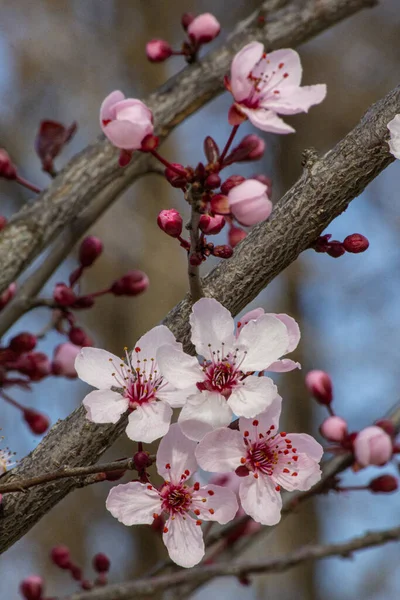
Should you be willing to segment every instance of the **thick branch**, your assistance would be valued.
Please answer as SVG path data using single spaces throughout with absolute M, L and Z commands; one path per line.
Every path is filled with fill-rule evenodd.
M 230 37 L 227 45 L 210 54 L 198 64 L 189 66 L 145 100 L 154 113 L 157 134 L 162 140 L 182 121 L 222 91 L 223 76 L 228 70 L 232 57 L 244 44 L 254 40 L 263 41 L 268 49 L 299 45 L 330 26 L 366 7 L 376 4 L 375 0 L 328 0 L 318 3 L 313 0 L 266 0 L 260 5 L 260 9 L 239 25 Z M 4 290 L 45 247 L 84 210 L 93 202 L 109 183 L 119 181 L 121 191 L 129 186 L 143 171 L 143 165 L 146 157 L 137 152 L 130 166 L 122 170 L 118 167 L 117 152 L 108 142 L 102 140 L 90 146 L 72 159 L 65 169 L 57 176 L 46 191 L 12 218 L 0 236 L 0 292 Z M 110 191 L 109 204 L 116 198 Z M 264 17 L 264 21 L 259 20 L 260 15 Z

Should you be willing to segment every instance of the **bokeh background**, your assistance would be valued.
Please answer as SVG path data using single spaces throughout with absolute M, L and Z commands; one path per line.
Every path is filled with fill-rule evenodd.
M 98 112 L 102 99 L 113 89 L 121 89 L 130 97 L 144 97 L 183 66 L 179 57 L 160 65 L 150 65 L 145 58 L 144 45 L 152 37 L 163 37 L 178 46 L 182 37 L 179 18 L 183 11 L 213 12 L 224 27 L 216 47 L 237 21 L 258 6 L 257 0 L 226 2 L 219 0 L 130 0 L 1 0 L 0 5 L 0 145 L 8 150 L 24 175 L 43 187 L 48 183 L 33 150 L 33 141 L 41 118 L 79 123 L 79 132 L 58 161 L 58 167 L 99 135 Z M 323 368 L 333 374 L 336 409 L 355 429 L 366 425 L 389 409 L 400 398 L 400 305 L 400 209 L 398 202 L 400 163 L 395 163 L 376 179 L 327 230 L 338 240 L 355 231 L 368 236 L 371 248 L 363 255 L 346 255 L 337 260 L 309 251 L 281 275 L 250 306 L 264 306 L 269 312 L 287 312 L 299 320 L 303 336 L 295 357 L 303 364 L 303 370 L 285 375 L 279 383 L 285 402 L 285 430 L 315 432 L 325 414 L 306 394 L 303 375 L 311 368 Z M 400 8 L 398 0 L 387 0 L 380 6 L 356 15 L 300 48 L 306 84 L 327 82 L 328 99 L 308 114 L 288 118 L 298 133 L 292 136 L 266 136 L 268 147 L 265 160 L 233 171 L 244 174 L 263 173 L 273 177 L 275 202 L 301 172 L 301 151 L 312 146 L 322 153 L 330 149 L 358 121 L 368 106 L 398 84 Z M 105 297 L 81 319 L 99 346 L 117 353 L 155 325 L 186 291 L 185 256 L 176 243 L 158 230 L 155 222 L 159 209 L 173 207 L 187 211 L 178 192 L 154 174 L 129 189 L 91 230 L 103 239 L 106 251 L 84 280 L 84 290 L 100 289 L 132 267 L 146 270 L 152 283 L 148 292 L 137 299 Z M 69 545 L 75 560 L 91 574 L 90 560 L 95 552 L 104 551 L 112 557 L 111 582 L 137 577 L 165 556 L 165 550 L 150 527 L 126 528 L 111 517 L 103 506 L 110 484 L 100 484 L 73 492 L 0 559 L 0 598 L 17 600 L 20 579 L 34 572 L 46 577 L 48 595 L 67 594 L 76 589 L 68 577 L 49 564 L 49 549 L 58 542 Z M 391 599 L 400 597 L 399 546 L 393 545 L 360 553 L 351 560 L 331 559 L 319 564 L 305 564 L 284 574 L 258 578 L 252 586 L 243 586 L 234 580 L 222 579 L 196 592 L 196 598 L 249 598 L 315 600 Z M 344 540 L 370 529 L 399 524 L 400 495 L 378 496 L 360 492 L 318 498 L 289 519 L 272 535 L 247 552 L 248 556 L 277 555 L 306 543 Z M 189 119 L 173 133 L 161 150 L 174 162 L 195 163 L 202 159 L 202 139 L 210 133 L 222 146 L 229 132 L 226 114 L 231 101 L 226 94 Z M 89 391 L 83 383 L 51 379 L 37 385 L 33 394 L 21 393 L 14 397 L 47 413 L 53 421 L 66 416 Z M 17 410 L 1 403 L 0 422 L 7 443 L 21 458 L 39 442 L 25 427 Z M 32 196 L 12 183 L 0 181 L 0 212 L 9 217 Z M 36 332 L 48 321 L 46 310 L 39 310 L 21 320 L 11 334 L 27 328 Z M 123 436 L 107 455 L 108 459 L 131 454 L 133 445 Z M 344 476 L 342 481 L 363 484 L 374 476 L 374 468 Z M 51 281 L 63 280 L 75 264 L 72 256 Z M 49 352 L 62 338 L 52 333 L 40 347 Z M 242 133 L 253 131 L 245 125 Z

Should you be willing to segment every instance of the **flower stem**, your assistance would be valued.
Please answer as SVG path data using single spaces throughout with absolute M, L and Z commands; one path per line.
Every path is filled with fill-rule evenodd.
M 180 176 L 182 176 L 182 172 L 180 171 L 169 162 L 163 157 L 154 149 L 150 151 L 153 156 L 162 163 L 165 167 L 170 169 L 176 173 Z
M 188 199 L 191 206 L 191 217 L 187 226 L 186 226 L 190 234 L 190 247 L 188 255 L 188 272 L 189 286 L 192 302 L 193 303 L 203 297 L 203 293 L 202 289 L 199 269 L 198 265 L 191 264 L 191 258 L 197 255 L 200 249 L 199 229 L 200 213 L 198 209 L 199 200 L 201 199 L 201 194 L 199 195 L 194 191 L 192 186 L 188 194 Z
M 3 391 L 0 394 L 0 395 L 5 401 L 23 412 L 25 411 L 25 407 L 24 407 L 16 401 Z
M 38 187 L 19 175 L 18 174 L 15 180 L 15 181 L 21 185 L 32 191 L 36 193 L 41 193 L 42 190 Z
M 235 125 L 233 127 L 229 137 L 223 150 L 220 156 L 219 161 L 220 166 L 222 166 L 223 162 L 230 147 L 237 132 L 240 125 Z

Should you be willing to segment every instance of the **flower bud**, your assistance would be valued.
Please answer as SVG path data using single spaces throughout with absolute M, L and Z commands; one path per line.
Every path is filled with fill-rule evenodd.
M 343 246 L 347 252 L 352 253 L 361 253 L 367 250 L 369 246 L 369 242 L 366 237 L 358 233 L 354 233 L 346 237 L 343 242 Z
M 381 419 L 377 421 L 374 424 L 384 430 L 389 436 L 393 438 L 394 437 L 396 433 L 396 429 L 393 423 L 390 419 Z
M 92 346 L 92 341 L 83 329 L 79 327 L 71 327 L 69 334 L 69 338 L 72 344 L 78 346 L 82 347 L 87 346 Z
M 12 162 L 10 157 L 4 149 L 0 149 L 0 177 L 7 179 L 12 180 L 16 179 L 17 175 L 17 171 L 15 166 Z
M 71 565 L 70 552 L 68 547 L 63 545 L 59 545 L 52 548 L 50 555 L 51 559 L 55 565 L 62 569 L 69 569 Z
M 236 186 L 229 192 L 228 197 L 231 212 L 239 223 L 246 226 L 252 226 L 268 218 L 272 210 L 272 204 L 267 195 L 267 186 L 256 180 L 249 179 Z
M 194 18 L 188 26 L 187 28 L 187 32 L 193 43 L 200 44 L 209 43 L 219 35 L 221 27 L 219 23 L 213 15 L 209 13 L 204 13 Z
M 54 351 L 52 366 L 52 373 L 55 375 L 60 375 L 72 379 L 77 377 L 77 373 L 75 369 L 75 360 L 80 351 L 80 347 L 69 342 L 65 342 L 57 346 Z
M 184 30 L 186 31 L 189 26 L 195 18 L 195 16 L 191 13 L 184 13 L 181 18 L 181 24 Z
M 72 288 L 71 288 L 64 283 L 59 283 L 55 285 L 53 293 L 53 297 L 56 303 L 61 306 L 66 307 L 72 306 L 76 300 L 76 295 Z
M 330 376 L 326 372 L 319 370 L 312 370 L 306 375 L 305 382 L 308 390 L 311 395 L 321 404 L 328 406 L 331 404 L 333 397 L 333 389 L 332 382 Z
M 206 179 L 204 184 L 207 189 L 216 189 L 220 187 L 221 183 L 221 179 L 219 175 L 215 173 L 211 173 Z
M 109 571 L 110 565 L 110 560 L 107 555 L 103 553 L 99 553 L 94 556 L 93 561 L 93 567 L 96 572 L 101 573 L 105 573 Z
M 228 241 L 231 247 L 235 248 L 238 243 L 244 239 L 247 235 L 246 231 L 240 228 L 233 225 L 232 225 L 229 230 L 228 235 Z
M 266 145 L 262 138 L 255 134 L 249 134 L 244 137 L 239 144 L 239 145 L 234 148 L 224 162 L 226 165 L 234 162 L 244 162 L 261 159 L 264 154 Z
M 23 332 L 12 338 L 9 344 L 9 348 L 13 351 L 19 354 L 21 353 L 28 352 L 32 351 L 35 347 L 37 343 L 37 338 L 32 334 L 28 332 Z
M 8 221 L 7 218 L 2 215 L 0 215 L 0 231 L 2 231 L 5 227 L 6 226 Z
M 148 452 L 142 451 L 136 452 L 133 458 L 135 466 L 138 471 L 142 471 L 144 470 L 152 464 L 152 461 Z
M 220 246 L 215 246 L 213 250 L 213 255 L 220 258 L 226 259 L 230 258 L 233 254 L 233 249 L 228 245 L 218 245 Z
M 103 132 L 114 146 L 120 149 L 129 150 L 136 150 L 140 149 L 143 141 L 148 135 L 153 134 L 154 129 L 152 111 L 143 103 L 137 99 L 126 98 L 122 92 L 117 90 L 108 95 L 102 103 L 100 111 L 100 124 Z
M 43 581 L 41 577 L 34 575 L 32 575 L 23 580 L 20 585 L 20 591 L 22 595 L 25 600 L 42 600 L 43 588 Z
M 28 376 L 33 381 L 39 381 L 51 374 L 51 364 L 47 355 L 42 352 L 30 352 L 20 356 L 15 368 L 22 373 Z
M 140 294 L 147 290 L 149 286 L 149 280 L 146 274 L 139 270 L 132 270 L 125 275 L 121 278 L 113 283 L 110 290 L 114 295 L 119 296 L 123 295 L 128 296 L 135 296 Z
M 393 455 L 393 448 L 392 441 L 389 435 L 378 426 L 369 426 L 358 433 L 353 443 L 355 459 L 361 467 L 365 467 L 369 465 L 374 465 L 381 466 L 387 463 Z
M 167 167 L 164 172 L 164 174 L 167 180 L 173 187 L 184 189 L 187 183 L 187 171 L 183 165 L 176 163 L 171 163 L 174 169 Z M 179 173 L 176 172 L 179 171 Z
M 92 307 L 95 303 L 95 298 L 90 295 L 86 295 L 88 296 L 83 296 L 76 298 L 75 302 L 72 304 L 72 308 L 77 309 L 87 309 Z
M 148 59 L 152 62 L 163 62 L 171 56 L 173 52 L 172 48 L 169 43 L 164 40 L 160 39 L 151 39 L 146 45 L 146 54 Z
M 342 418 L 337 416 L 331 416 L 324 420 L 320 427 L 320 432 L 323 437 L 329 441 L 339 443 L 346 437 L 347 433 L 347 425 L 346 421 Z
M 161 230 L 171 237 L 178 237 L 182 234 L 183 222 L 182 217 L 178 211 L 174 209 L 169 209 L 167 210 L 162 210 L 159 214 L 157 219 L 157 223 Z
M 340 241 L 336 240 L 331 240 L 327 246 L 327 247 L 326 251 L 328 255 L 334 258 L 337 258 L 345 254 L 345 250 L 342 243 Z
M 374 493 L 390 493 L 396 491 L 398 488 L 398 480 L 393 476 L 389 474 L 385 474 L 374 479 L 369 483 L 369 489 Z
M 199 223 L 199 227 L 201 231 L 205 234 L 211 235 L 215 235 L 219 233 L 223 228 L 225 224 L 225 220 L 223 216 L 219 215 L 212 217 L 211 215 L 203 214 L 200 218 Z
M 272 180 L 271 178 L 263 174 L 257 174 L 251 177 L 254 179 L 262 183 L 267 186 L 267 191 L 268 195 L 272 195 L 272 189 L 273 185 Z
M 221 194 L 215 194 L 212 198 L 210 203 L 212 212 L 217 214 L 224 215 L 230 214 L 230 208 L 229 203 L 228 196 Z
M 191 266 L 199 266 L 201 265 L 203 261 L 203 257 L 201 253 L 195 252 L 189 255 L 189 262 Z
M 8 287 L 0 296 L 0 310 L 2 310 L 12 299 L 15 295 L 17 288 L 16 282 L 12 282 Z
M 238 175 L 232 175 L 225 180 L 221 186 L 221 192 L 227 196 L 230 191 L 230 190 L 237 186 L 245 181 L 245 177 Z
M 23 414 L 25 422 L 27 423 L 31 431 L 36 435 L 40 435 L 46 432 L 49 427 L 50 422 L 48 418 L 43 414 L 38 412 L 33 409 L 25 409 Z
M 79 260 L 80 264 L 84 267 L 90 267 L 101 254 L 103 250 L 103 245 L 101 241 L 98 237 L 92 236 L 87 236 L 82 242 L 80 246 L 79 253 Z

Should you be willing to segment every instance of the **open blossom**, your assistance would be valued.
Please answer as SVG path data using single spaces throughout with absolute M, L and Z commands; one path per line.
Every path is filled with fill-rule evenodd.
M 159 438 L 167 433 L 172 415 L 172 407 L 182 407 L 186 396 L 168 384 L 159 371 L 157 360 L 158 348 L 168 343 L 170 348 L 180 350 L 182 345 L 177 343 L 171 331 L 166 326 L 157 326 L 140 338 L 131 354 L 126 353 L 126 361 L 104 350 L 88 347 L 82 348 L 75 361 L 75 368 L 81 380 L 99 389 L 89 393 L 83 401 L 89 420 L 96 423 L 117 423 L 121 416 L 128 410 L 130 411 L 126 433 L 130 439 L 149 443 Z
M 309 435 L 282 432 L 278 432 L 279 417 L 281 410 L 281 399 L 278 395 L 267 410 L 253 419 L 239 419 L 239 432 L 225 427 L 208 433 L 196 448 L 196 457 L 199 465 L 202 469 L 212 472 L 234 471 L 241 480 L 239 491 L 240 500 L 244 511 L 256 521 L 265 525 L 274 525 L 280 521 L 282 504 L 280 491 L 282 487 L 289 491 L 298 490 L 305 491 L 311 488 L 322 477 L 319 465 L 323 452 L 321 445 Z
M 272 204 L 267 195 L 267 186 L 260 182 L 254 179 L 249 179 L 231 189 L 228 195 L 229 204 L 232 214 L 240 224 L 247 226 L 252 226 L 268 218 L 272 210 Z
M 357 462 L 361 467 L 365 467 L 369 465 L 374 465 L 381 466 L 387 463 L 393 455 L 393 445 L 391 437 L 380 427 L 374 425 L 367 427 L 358 433 L 354 441 L 354 454 Z
M 278 359 L 290 349 L 291 343 L 289 330 L 281 315 L 262 314 L 244 324 L 239 324 L 236 334 L 234 321 L 229 311 L 213 298 L 203 298 L 194 304 L 190 318 L 191 330 L 191 339 L 198 354 L 204 358 L 200 365 L 197 359 L 186 354 L 178 347 L 166 346 L 160 349 L 157 356 L 160 371 L 171 384 L 185 393 L 188 399 L 179 416 L 179 422 L 185 435 L 194 440 L 200 440 L 210 430 L 230 424 L 233 414 L 250 418 L 266 409 L 276 396 L 276 387 L 270 378 L 255 376 L 254 372 L 261 371 L 277 364 Z
M 215 521 L 224 524 L 233 519 L 238 509 L 235 494 L 228 489 L 212 485 L 200 487 L 199 483 L 189 484 L 188 480 L 198 468 L 194 454 L 196 443 L 183 436 L 178 425 L 174 424 L 170 428 L 169 432 L 161 441 L 158 449 L 156 463 L 158 472 L 165 480 L 159 490 L 154 485 L 135 482 L 118 485 L 111 490 L 106 502 L 106 506 L 113 516 L 126 525 L 150 524 L 162 514 L 167 516 L 163 534 L 163 540 L 173 561 L 183 567 L 191 567 L 198 563 L 204 555 L 204 544 L 201 526 L 202 521 Z
M 294 132 L 293 128 L 285 123 L 277 114 L 290 115 L 308 111 L 310 107 L 323 101 L 326 95 L 326 86 L 322 84 L 318 85 L 300 87 L 302 72 L 299 54 L 291 49 L 284 49 L 265 54 L 263 45 L 258 42 L 252 42 L 244 47 L 233 59 L 229 87 L 235 101 L 234 107 L 236 111 L 251 121 L 253 125 L 262 130 L 274 133 L 283 134 Z
M 101 106 L 100 113 L 100 124 L 104 133 L 113 145 L 120 149 L 133 150 L 140 149 L 143 141 L 146 136 L 153 134 L 153 116 L 151 110 L 138 99 L 125 98 L 124 94 L 120 91 L 114 91 L 106 97 Z
M 390 139 L 388 143 L 390 151 L 395 158 L 400 159 L 400 114 L 397 114 L 388 124 L 387 126 L 390 132 Z

